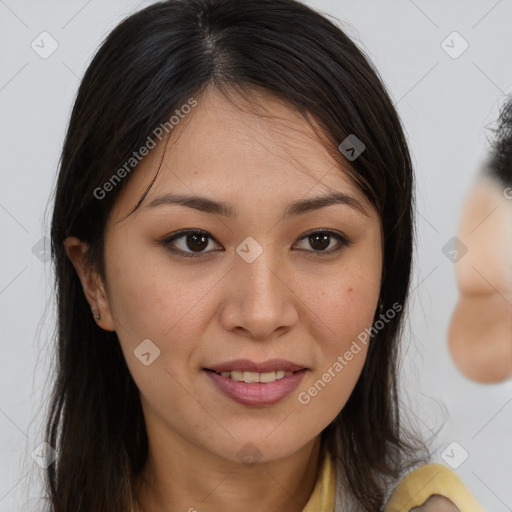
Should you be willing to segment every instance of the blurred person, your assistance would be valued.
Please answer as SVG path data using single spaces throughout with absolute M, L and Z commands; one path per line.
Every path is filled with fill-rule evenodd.
M 457 283 L 460 296 L 450 322 L 448 338 L 450 352 L 457 367 L 469 379 L 484 383 L 495 383 L 504 381 L 512 376 L 512 96 L 502 107 L 489 158 L 472 186 L 464 205 L 460 222 L 458 237 L 467 250 L 455 264 Z

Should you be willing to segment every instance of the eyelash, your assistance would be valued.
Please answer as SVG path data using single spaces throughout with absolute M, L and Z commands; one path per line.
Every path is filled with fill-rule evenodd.
M 195 229 L 191 229 L 189 230 L 183 230 L 168 237 L 161 241 L 162 244 L 168 251 L 181 257 L 192 258 L 202 257 L 212 251 L 192 253 L 179 249 L 174 249 L 170 248 L 171 243 L 176 240 L 185 237 L 190 234 L 194 234 L 203 235 L 217 243 L 213 237 L 206 231 Z M 313 257 L 317 257 L 326 255 L 330 255 L 338 252 L 352 244 L 353 242 L 340 234 L 330 230 L 318 230 L 307 233 L 298 240 L 301 240 L 311 237 L 317 234 L 326 234 L 337 239 L 339 243 L 338 247 L 331 249 L 328 251 L 305 251 L 312 253 Z

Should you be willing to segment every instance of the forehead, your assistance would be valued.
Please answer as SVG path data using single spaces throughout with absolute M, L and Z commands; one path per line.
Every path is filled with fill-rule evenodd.
M 158 169 L 158 174 L 142 205 L 148 204 L 163 193 L 169 192 L 207 196 L 230 203 L 261 207 L 267 209 L 305 197 L 321 193 L 341 191 L 356 197 L 370 208 L 366 198 L 331 155 L 312 127 L 292 105 L 265 90 L 257 90 L 248 98 L 236 93 L 228 97 L 216 88 L 209 88 L 197 100 L 197 106 L 189 113 L 181 117 L 167 141 L 163 139 L 139 164 L 117 200 L 117 211 L 128 213 L 151 183 Z

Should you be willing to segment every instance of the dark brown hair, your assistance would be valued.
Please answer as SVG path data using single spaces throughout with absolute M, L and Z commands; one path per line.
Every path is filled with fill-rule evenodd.
M 512 187 L 512 95 L 509 95 L 501 106 L 495 129 L 491 130 L 494 132 L 491 142 L 489 155 L 488 157 L 487 172 L 506 186 Z
M 81 82 L 68 127 L 60 162 L 51 229 L 52 256 L 55 269 L 58 310 L 57 371 L 46 428 L 46 440 L 59 452 L 58 460 L 47 469 L 47 492 L 50 512 L 128 512 L 133 484 L 148 456 L 148 442 L 138 391 L 125 362 L 116 333 L 103 330 L 95 323 L 78 277 L 62 245 L 67 236 L 76 236 L 90 244 L 89 261 L 103 278 L 103 231 L 109 214 L 129 175 L 100 200 L 94 194 L 145 142 L 151 133 L 192 97 L 199 99 L 206 85 L 217 87 L 227 95 L 236 90 L 250 98 L 251 88 L 264 88 L 295 106 L 309 122 L 315 121 L 320 128 L 319 136 L 340 165 L 375 206 L 381 218 L 383 237 L 383 272 L 380 299 L 384 312 L 397 303 L 404 307 L 372 338 L 363 371 L 346 405 L 321 435 L 343 471 L 347 490 L 363 510 L 374 512 L 382 508 L 391 483 L 412 463 L 412 447 L 401 426 L 397 393 L 398 346 L 408 294 L 413 250 L 413 171 L 409 152 L 399 117 L 378 75 L 367 57 L 334 22 L 295 0 L 169 0 L 153 4 L 128 17 L 109 34 L 94 57 Z M 353 133 L 366 148 L 354 161 L 348 161 L 337 146 Z

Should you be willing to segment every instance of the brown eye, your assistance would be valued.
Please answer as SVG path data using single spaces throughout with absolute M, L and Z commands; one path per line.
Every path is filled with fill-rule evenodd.
M 202 234 L 192 233 L 185 236 L 185 242 L 187 247 L 193 251 L 202 251 L 207 247 L 208 243 L 208 237 Z
M 185 257 L 197 257 L 212 251 L 205 251 L 209 244 L 208 240 L 213 238 L 206 231 L 198 230 L 186 230 L 173 235 L 173 236 L 166 238 L 162 243 L 170 252 L 178 254 Z M 184 240 L 179 245 L 174 242 L 181 239 Z
M 308 252 L 318 253 L 318 255 L 334 253 L 351 244 L 352 242 L 345 237 L 335 232 L 328 230 L 324 230 L 322 231 L 318 231 L 307 234 L 300 239 L 302 240 L 306 240 L 308 244 L 313 250 Z M 330 249 L 331 250 L 326 250 L 331 244 L 334 237 L 338 242 L 338 246 Z

